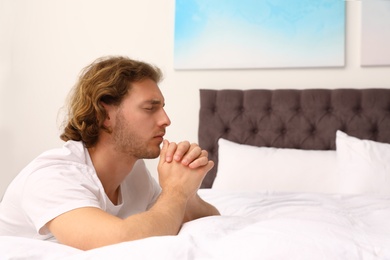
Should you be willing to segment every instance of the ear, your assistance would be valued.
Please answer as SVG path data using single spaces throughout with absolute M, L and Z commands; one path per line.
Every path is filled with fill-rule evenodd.
M 103 124 L 106 128 L 111 129 L 112 127 L 115 123 L 116 114 L 117 110 L 117 107 L 112 105 L 106 104 L 106 103 L 101 101 L 100 104 L 102 105 L 106 112 L 106 117 L 103 123 Z

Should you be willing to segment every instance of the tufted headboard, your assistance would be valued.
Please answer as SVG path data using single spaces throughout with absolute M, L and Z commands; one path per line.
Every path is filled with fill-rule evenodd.
M 390 143 L 390 89 L 289 89 L 269 90 L 263 89 L 241 90 L 222 90 L 200 89 L 200 98 L 199 129 L 198 134 L 200 146 L 208 151 L 210 159 L 214 161 L 216 165 L 207 175 L 202 184 L 201 188 L 211 188 L 218 169 L 218 139 L 222 138 L 242 144 L 271 147 L 319 150 L 334 150 L 336 129 L 358 138 Z

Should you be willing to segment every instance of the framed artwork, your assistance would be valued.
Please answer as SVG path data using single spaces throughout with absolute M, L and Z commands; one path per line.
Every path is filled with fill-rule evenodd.
M 232 69 L 265 68 L 323 67 L 340 67 L 345 65 L 345 0 L 242 0 L 238 1 L 226 0 L 176 0 L 175 7 L 174 63 L 175 69 Z
M 390 0 L 362 0 L 362 6 L 361 43 L 361 66 L 377 66 L 390 65 Z

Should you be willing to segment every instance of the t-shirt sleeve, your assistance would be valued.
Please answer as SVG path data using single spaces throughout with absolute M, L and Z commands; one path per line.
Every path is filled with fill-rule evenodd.
M 72 164 L 60 164 L 56 163 L 36 170 L 29 176 L 25 183 L 22 196 L 23 200 L 21 205 L 26 215 L 35 227 L 38 232 L 43 235 L 49 233 L 45 225 L 53 219 L 62 214 L 71 210 L 84 207 L 102 207 L 99 201 L 100 194 L 99 189 L 99 183 L 95 181 L 87 166 Z

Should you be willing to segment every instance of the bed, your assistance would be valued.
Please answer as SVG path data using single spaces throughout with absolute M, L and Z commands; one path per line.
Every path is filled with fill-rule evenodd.
M 223 215 L 204 218 L 185 223 L 177 236 L 155 237 L 108 246 L 88 251 L 82 251 L 54 243 L 20 238 L 0 237 L 0 259 L 114 259 L 118 258 L 143 259 L 390 259 L 390 174 L 390 89 L 282 89 L 222 90 L 200 89 L 199 142 L 216 164 L 203 181 L 199 194 L 218 208 Z

